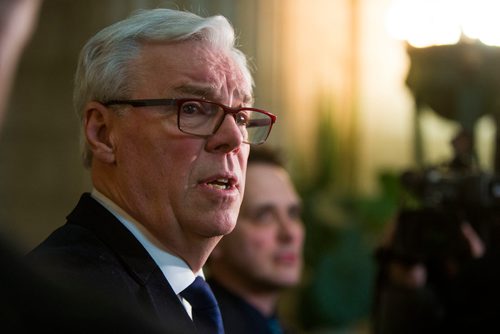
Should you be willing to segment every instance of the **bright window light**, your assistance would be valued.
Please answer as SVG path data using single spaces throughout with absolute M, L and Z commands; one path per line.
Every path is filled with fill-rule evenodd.
M 497 16 L 500 12 L 500 1 L 496 0 L 395 0 L 389 9 L 387 15 L 387 28 L 391 36 L 397 39 L 404 40 L 414 47 L 426 47 L 434 45 L 455 44 L 460 40 L 462 34 L 473 39 L 477 39 L 486 44 L 500 46 L 500 20 Z

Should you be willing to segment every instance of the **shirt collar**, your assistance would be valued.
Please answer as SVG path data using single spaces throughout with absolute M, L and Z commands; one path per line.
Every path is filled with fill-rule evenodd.
M 176 294 L 178 294 L 186 288 L 195 280 L 196 276 L 200 276 L 204 278 L 203 270 L 194 273 L 185 261 L 178 257 L 166 251 L 159 241 L 145 228 L 145 226 L 137 221 L 110 199 L 94 188 L 92 191 L 91 196 L 109 211 L 130 231 L 146 250 L 158 266 Z

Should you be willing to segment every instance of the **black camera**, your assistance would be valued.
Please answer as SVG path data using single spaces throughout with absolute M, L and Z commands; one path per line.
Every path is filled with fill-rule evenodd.
M 401 176 L 401 183 L 404 189 L 411 193 L 424 208 L 444 208 L 449 209 L 486 208 L 500 207 L 500 177 L 485 172 L 467 173 L 460 173 L 444 168 L 432 167 L 421 172 L 413 171 L 406 171 Z

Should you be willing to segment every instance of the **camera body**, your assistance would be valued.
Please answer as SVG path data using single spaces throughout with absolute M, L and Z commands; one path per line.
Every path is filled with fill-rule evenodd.
M 463 224 L 467 223 L 473 228 L 482 241 L 485 247 L 489 247 L 492 231 L 498 223 L 496 217 L 500 211 L 500 177 L 481 171 L 473 172 L 453 169 L 446 165 L 428 168 L 421 171 L 406 171 L 401 176 L 401 184 L 403 189 L 412 199 L 413 206 L 403 205 L 398 213 L 390 244 L 385 246 L 386 261 L 395 261 L 408 265 L 419 263 L 426 265 L 429 275 L 429 281 L 437 280 L 444 283 L 455 274 L 449 270 L 450 265 L 457 269 L 473 258 L 470 244 L 463 232 Z
M 487 208 L 500 207 L 500 177 L 496 176 L 492 174 L 480 171 L 474 173 L 470 172 L 459 172 L 446 168 L 432 167 L 421 172 L 411 171 L 404 172 L 401 177 L 401 183 L 404 189 L 416 197 L 420 204 L 424 208 L 438 208 L 454 210 L 462 210 L 470 208 Z

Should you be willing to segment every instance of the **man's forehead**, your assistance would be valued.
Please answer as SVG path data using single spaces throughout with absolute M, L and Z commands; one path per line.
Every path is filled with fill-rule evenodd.
M 246 105 L 253 104 L 252 86 L 244 74 L 242 69 L 232 57 L 221 50 L 211 47 L 205 43 L 192 40 L 163 43 L 145 42 L 140 55 L 135 61 L 138 71 L 147 71 L 142 74 L 165 78 L 167 87 L 161 90 L 164 95 L 175 94 L 200 97 L 217 101 L 226 98 L 240 101 Z
M 265 162 L 253 161 L 247 165 L 247 173 L 245 195 L 243 202 L 250 200 L 254 202 L 263 201 L 274 198 L 277 199 L 293 198 L 300 203 L 300 199 L 287 171 L 282 167 Z

